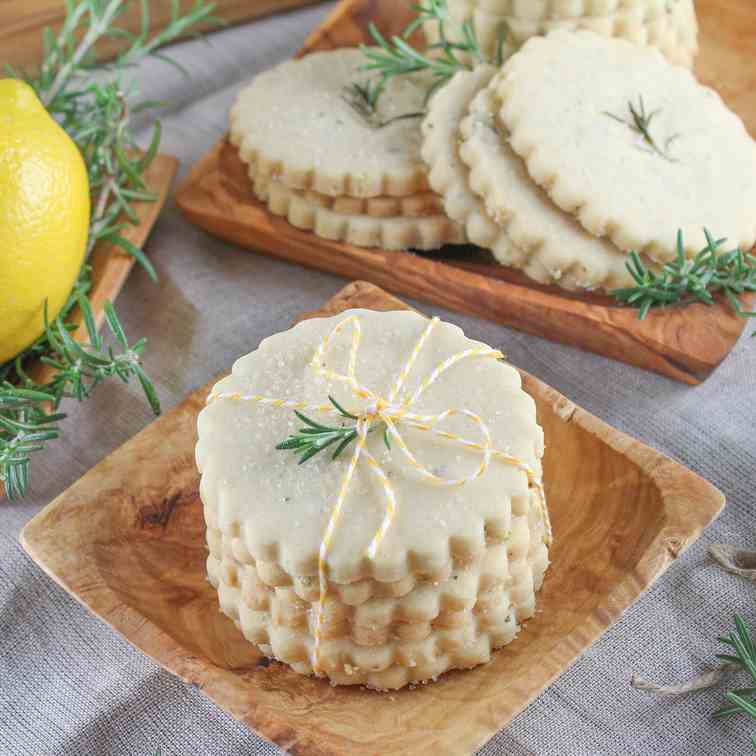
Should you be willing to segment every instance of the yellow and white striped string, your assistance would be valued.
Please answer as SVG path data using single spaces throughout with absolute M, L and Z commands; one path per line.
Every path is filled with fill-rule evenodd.
M 527 476 L 529 484 L 537 492 L 547 546 L 552 542 L 552 532 L 542 484 L 531 467 L 521 459 L 493 447 L 490 431 L 481 417 L 469 410 L 451 408 L 437 414 L 425 415 L 410 412 L 413 405 L 445 372 L 464 360 L 475 358 L 502 359 L 502 352 L 486 346 L 474 347 L 452 355 L 437 366 L 420 384 L 412 395 L 397 402 L 397 398 L 410 374 L 419 355 L 439 321 L 436 317 L 429 322 L 397 377 L 388 398 L 381 397 L 358 381 L 356 375 L 357 361 L 362 335 L 359 316 L 353 315 L 339 322 L 318 347 L 309 365 L 315 372 L 333 381 L 347 384 L 355 397 L 371 402 L 355 421 L 356 443 L 333 506 L 320 544 L 318 566 L 320 593 L 314 630 L 314 671 L 318 674 L 324 609 L 328 591 L 327 559 L 334 534 L 358 464 L 363 458 L 383 486 L 386 502 L 386 511 L 380 526 L 367 548 L 368 557 L 374 558 L 395 517 L 397 506 L 396 494 L 385 471 L 365 446 L 373 423 L 384 423 L 388 433 L 411 465 L 429 484 L 447 487 L 462 486 L 479 478 L 486 472 L 492 459 L 514 466 Z M 448 478 L 436 475 L 418 460 L 409 448 L 397 428 L 397 424 L 403 424 L 418 430 L 428 432 L 459 446 L 482 453 L 481 463 L 473 473 L 459 478 Z M 240 401 L 284 409 L 314 412 L 341 417 L 339 412 L 331 403 L 317 404 L 235 392 L 222 392 L 209 395 L 208 404 L 220 400 Z M 352 328 L 352 340 L 346 373 L 339 373 L 326 367 L 325 359 L 334 338 L 350 324 Z M 455 433 L 441 430 L 436 427 L 453 416 L 467 417 L 477 427 L 481 435 L 481 441 L 469 440 Z

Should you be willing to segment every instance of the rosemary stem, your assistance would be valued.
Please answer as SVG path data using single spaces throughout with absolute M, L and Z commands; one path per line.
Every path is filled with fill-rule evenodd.
M 90 233 L 87 244 L 86 256 L 89 256 L 99 240 L 99 226 L 107 210 L 109 201 L 118 184 L 119 172 L 116 167 L 117 163 L 113 163 L 114 170 L 109 173 L 99 192 L 92 217 L 91 223 L 94 233 Z M 123 92 L 119 90 L 117 96 L 122 108 L 121 115 L 114 131 L 114 141 L 117 142 L 129 122 L 130 114 L 128 102 Z
M 106 8 L 100 18 L 94 17 L 91 11 L 92 23 L 72 56 L 60 69 L 56 75 L 50 88 L 44 95 L 43 103 L 47 108 L 54 102 L 59 93 L 63 90 L 74 71 L 79 67 L 82 61 L 97 41 L 110 26 L 121 7 L 123 0 L 112 0 Z M 63 39 L 59 36 L 59 41 L 63 43 Z

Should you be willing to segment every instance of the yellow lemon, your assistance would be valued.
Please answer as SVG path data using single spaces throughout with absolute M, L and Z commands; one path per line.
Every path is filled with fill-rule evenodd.
M 46 110 L 31 87 L 15 79 L 1 79 L 0 84 L 0 364 L 12 358 L 35 341 L 43 333 L 43 309 L 46 300 L 50 319 L 57 316 L 75 284 L 84 259 L 90 215 L 90 197 L 86 167 L 78 148 Z

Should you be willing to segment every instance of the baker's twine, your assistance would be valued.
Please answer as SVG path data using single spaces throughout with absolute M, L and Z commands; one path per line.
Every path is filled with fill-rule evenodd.
M 420 384 L 413 394 L 402 399 L 397 399 L 419 355 L 439 321 L 436 317 L 429 322 L 395 381 L 388 398 L 383 398 L 359 382 L 356 377 L 357 361 L 362 335 L 360 316 L 352 315 L 339 322 L 320 344 L 309 365 L 316 373 L 336 382 L 347 384 L 355 397 L 369 402 L 356 421 L 356 444 L 342 481 L 320 545 L 318 566 L 320 594 L 315 621 L 313 670 L 318 675 L 322 637 L 322 622 L 328 589 L 327 559 L 331 543 L 358 464 L 363 458 L 383 486 L 386 502 L 386 510 L 382 523 L 368 546 L 367 556 L 374 558 L 395 517 L 397 506 L 396 494 L 385 471 L 365 446 L 372 425 L 383 422 L 389 436 L 424 480 L 430 484 L 445 487 L 459 487 L 476 480 L 486 472 L 492 459 L 514 466 L 526 474 L 529 484 L 538 494 L 540 511 L 545 529 L 545 543 L 551 545 L 552 531 L 542 485 L 532 468 L 521 459 L 493 447 L 490 430 L 481 417 L 469 410 L 451 408 L 439 413 L 427 415 L 414 413 L 411 409 L 425 392 L 445 373 L 460 362 L 474 358 L 503 359 L 503 353 L 487 346 L 474 347 L 454 354 L 439 364 Z M 401 424 L 433 434 L 454 444 L 481 453 L 482 457 L 478 468 L 469 475 L 457 478 L 436 475 L 415 457 L 396 427 Z M 306 411 L 341 417 L 340 413 L 331 403 L 317 404 L 236 392 L 211 393 L 207 403 L 223 400 L 246 402 L 290 410 Z M 325 367 L 325 357 L 334 338 L 348 326 L 352 326 L 352 341 L 346 375 Z M 469 418 L 478 428 L 482 440 L 472 441 L 454 433 L 438 429 L 438 425 L 455 415 Z

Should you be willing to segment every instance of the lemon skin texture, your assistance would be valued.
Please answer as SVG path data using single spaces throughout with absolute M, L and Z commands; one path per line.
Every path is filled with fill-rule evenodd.
M 72 140 L 47 112 L 31 87 L 15 79 L 0 79 L 0 363 L 8 361 L 33 343 L 44 331 L 43 311 L 46 300 L 50 319 L 56 317 L 65 303 L 77 279 L 84 261 L 90 216 L 90 195 L 86 168 L 80 152 Z

